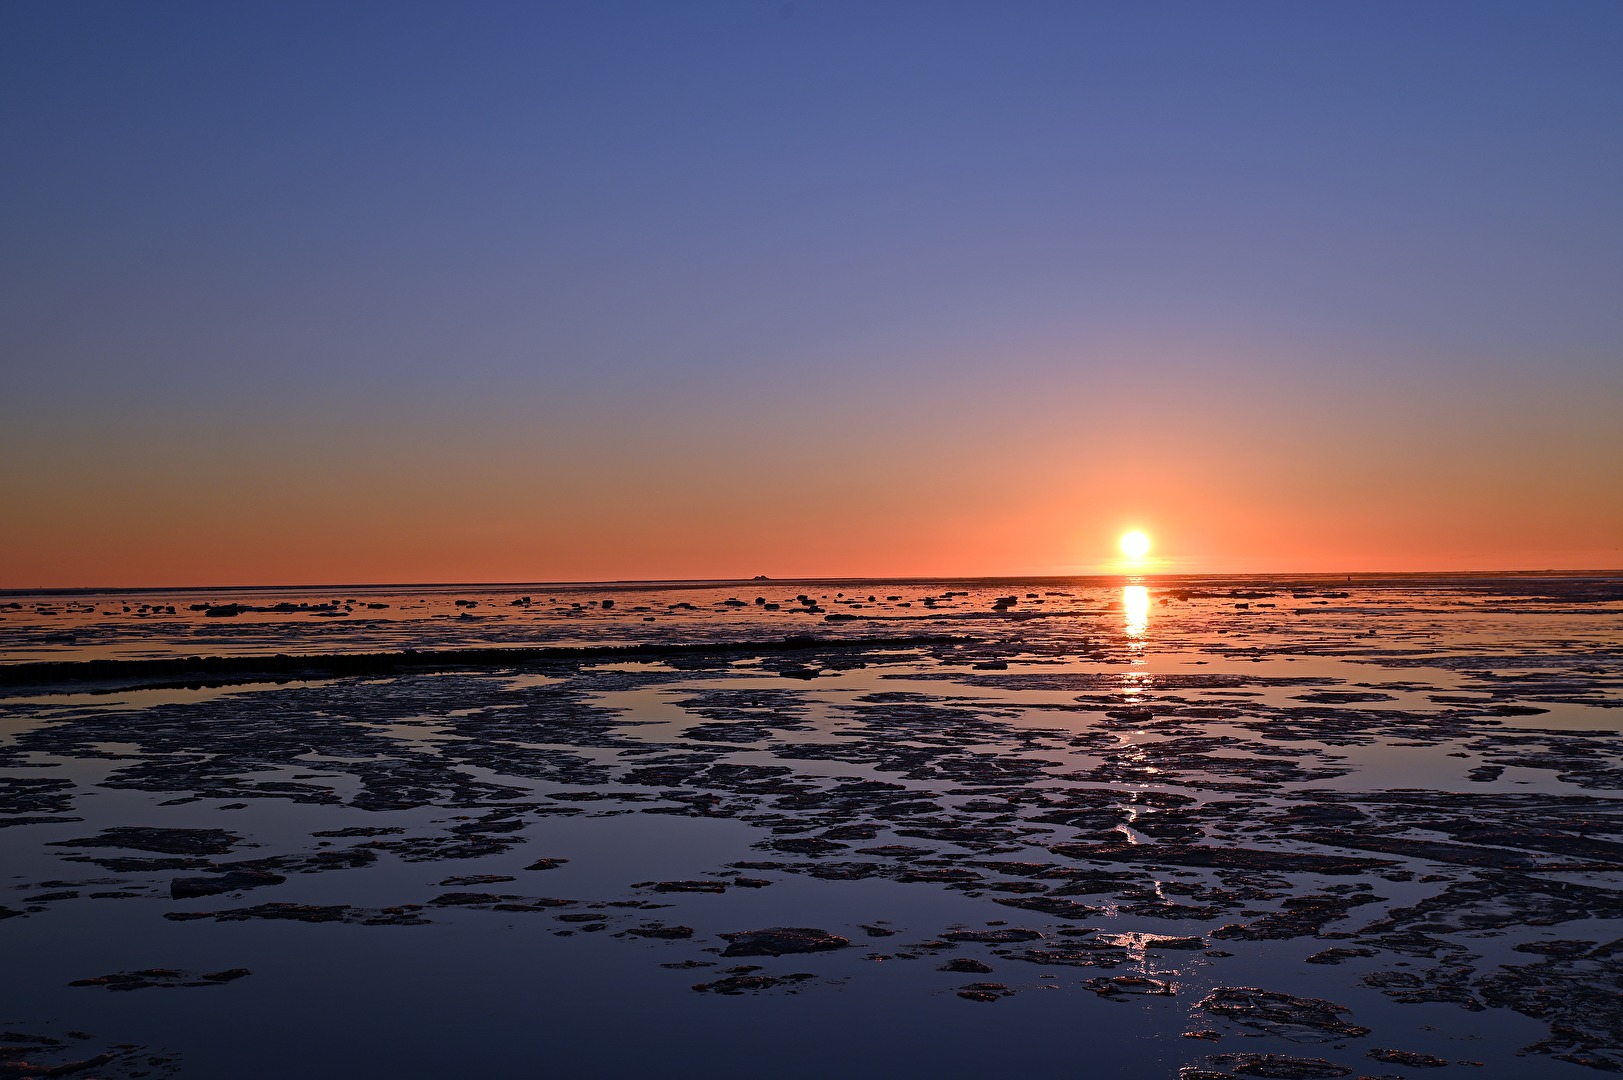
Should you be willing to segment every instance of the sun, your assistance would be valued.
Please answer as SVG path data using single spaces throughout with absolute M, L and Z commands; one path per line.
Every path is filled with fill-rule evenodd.
M 1138 530 L 1133 530 L 1123 534 L 1119 541 L 1120 550 L 1129 559 L 1143 559 L 1151 549 L 1151 541 L 1147 534 Z

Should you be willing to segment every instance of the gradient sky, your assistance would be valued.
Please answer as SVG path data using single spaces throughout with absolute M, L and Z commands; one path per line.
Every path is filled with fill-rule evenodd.
M 0 23 L 0 587 L 1093 572 L 1109 568 L 1122 529 L 1145 528 L 1166 571 L 1536 569 L 1623 567 L 1623 5 L 1586 2 L 1108 3 L 1063 2 L 75 3 L 10 0 Z

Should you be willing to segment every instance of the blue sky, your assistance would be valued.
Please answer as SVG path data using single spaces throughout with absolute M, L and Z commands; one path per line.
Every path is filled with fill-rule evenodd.
M 340 455 L 383 455 L 382 431 L 431 418 L 471 425 L 524 416 L 572 433 L 619 424 L 708 470 L 716 426 L 767 413 L 782 422 L 725 450 L 777 454 L 785 467 L 813 468 L 831 416 L 931 454 L 951 448 L 950 425 L 1011 408 L 1059 424 L 1078 403 L 1138 394 L 1169 412 L 1263 401 L 1272 409 L 1316 408 L 1327 436 L 1358 432 L 1381 401 L 1419 401 L 1441 427 L 1472 431 L 1512 407 L 1565 455 L 1611 453 L 1612 442 L 1561 442 L 1623 401 L 1623 6 L 1592 3 L 494 3 L 20 4 L 0 8 L 1 301 L 8 436 L 34 447 L 65 423 L 93 420 L 89 458 L 137 453 L 201 417 L 235 416 L 261 456 L 293 453 L 301 416 L 354 428 Z

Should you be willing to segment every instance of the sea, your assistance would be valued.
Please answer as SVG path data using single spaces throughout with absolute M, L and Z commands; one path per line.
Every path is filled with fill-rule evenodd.
M 1054 1076 L 1145 1078 L 1432 1076 L 1585 1078 L 1623 1068 L 1623 572 L 659 582 L 0 592 L 0 1075 L 219 1078 Z

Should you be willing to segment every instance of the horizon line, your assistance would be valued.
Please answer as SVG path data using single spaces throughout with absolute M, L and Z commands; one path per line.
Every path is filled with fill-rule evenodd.
M 115 586 L 30 586 L 0 587 L 0 596 L 55 595 L 198 591 L 313 591 L 398 589 L 507 588 L 557 588 L 561 589 L 693 586 L 762 583 L 834 584 L 859 582 L 896 583 L 998 581 L 1063 581 L 1154 578 L 1169 579 L 1189 578 L 1328 577 L 1540 577 L 1555 576 L 1600 577 L 1623 576 L 1623 569 L 1573 569 L 1545 568 L 1480 570 L 1440 569 L 1413 570 L 1257 571 L 1216 571 L 1120 570 L 1065 574 L 1016 574 L 881 576 L 758 576 L 742 578 L 601 579 L 566 581 L 469 581 L 363 582 L 270 584 L 186 584 Z

